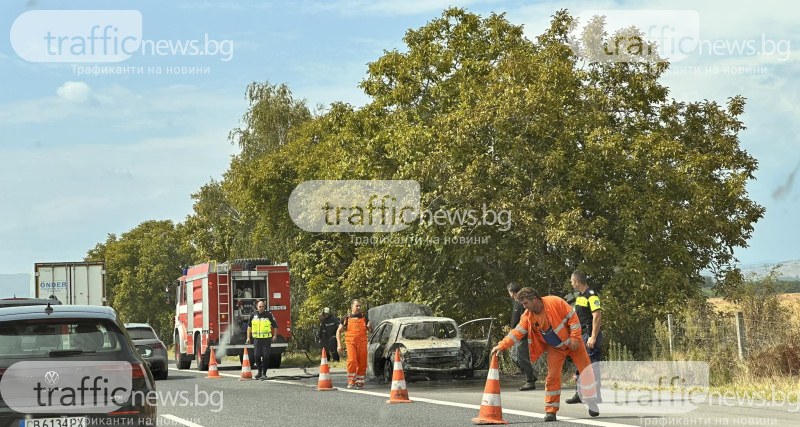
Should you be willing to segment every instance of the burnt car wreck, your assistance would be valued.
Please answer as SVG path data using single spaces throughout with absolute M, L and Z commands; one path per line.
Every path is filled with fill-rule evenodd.
M 459 325 L 452 319 L 444 317 L 422 316 L 412 316 L 387 319 L 380 323 L 369 338 L 368 349 L 368 377 L 391 381 L 394 354 L 396 350 L 400 350 L 404 373 L 408 379 L 424 377 L 429 379 L 452 378 L 471 378 L 476 370 L 485 369 L 488 363 L 489 340 L 493 319 L 489 318 L 478 319 Z

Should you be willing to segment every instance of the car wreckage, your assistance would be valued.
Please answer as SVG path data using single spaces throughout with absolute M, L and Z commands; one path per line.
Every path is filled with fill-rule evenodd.
M 488 366 L 489 341 L 493 318 L 476 319 L 459 325 L 451 318 L 424 315 L 389 318 L 380 322 L 369 337 L 367 358 L 368 362 L 367 377 L 376 378 L 391 382 L 395 350 L 400 350 L 404 374 L 412 378 L 426 377 L 430 379 L 446 377 L 453 378 L 469 378 L 474 375 L 474 371 L 484 369 Z

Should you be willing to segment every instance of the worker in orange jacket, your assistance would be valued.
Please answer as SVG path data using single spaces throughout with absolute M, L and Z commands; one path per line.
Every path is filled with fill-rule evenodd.
M 588 407 L 590 416 L 595 417 L 600 414 L 596 402 L 596 385 L 589 357 L 581 335 L 581 327 L 574 310 L 563 299 L 553 296 L 540 297 L 533 288 L 525 287 L 518 292 L 517 299 L 526 310 L 521 317 L 519 324 L 502 340 L 492 350 L 492 354 L 509 349 L 516 343 L 529 337 L 528 341 L 530 358 L 533 363 L 547 350 L 548 370 L 545 385 L 545 421 L 555 421 L 560 402 L 562 369 L 566 358 L 570 357 L 581 373 L 580 378 L 580 386 L 584 400 Z
M 371 331 L 371 326 L 365 313 L 362 312 L 360 301 L 356 299 L 351 302 L 351 310 L 350 314 L 342 319 L 341 324 L 338 328 L 336 333 L 338 352 L 342 354 L 341 334 L 345 331 L 345 340 L 347 351 L 347 361 L 348 389 L 354 388 L 359 389 L 363 388 L 367 366 L 367 340 L 368 332 Z

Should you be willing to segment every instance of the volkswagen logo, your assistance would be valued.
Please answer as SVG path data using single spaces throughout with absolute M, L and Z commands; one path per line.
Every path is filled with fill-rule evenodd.
M 52 386 L 58 383 L 59 379 L 59 375 L 57 372 L 53 371 L 49 371 L 44 375 L 44 379 L 46 383 L 47 384 L 51 386 Z

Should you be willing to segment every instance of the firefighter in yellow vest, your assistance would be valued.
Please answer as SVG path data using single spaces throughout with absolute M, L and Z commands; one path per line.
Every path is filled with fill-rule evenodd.
M 350 314 L 344 317 L 336 333 L 338 352 L 342 353 L 341 333 L 345 331 L 345 339 L 347 351 L 347 361 L 348 389 L 354 388 L 359 389 L 363 388 L 367 366 L 367 337 L 372 328 L 366 315 L 362 310 L 360 300 L 353 300 L 351 303 L 351 310 Z
M 266 302 L 263 300 L 259 300 L 256 307 L 257 311 L 253 316 L 247 330 L 247 344 L 251 344 L 251 338 L 255 339 L 254 346 L 254 362 L 258 367 L 258 372 L 254 379 L 266 379 L 267 368 L 271 346 L 272 338 L 278 326 L 277 322 L 271 312 L 266 309 Z

